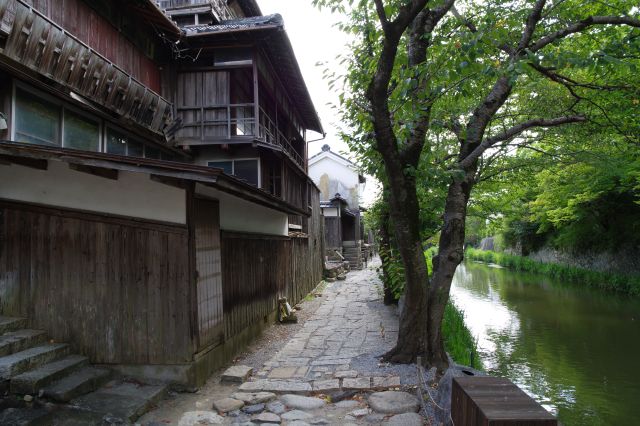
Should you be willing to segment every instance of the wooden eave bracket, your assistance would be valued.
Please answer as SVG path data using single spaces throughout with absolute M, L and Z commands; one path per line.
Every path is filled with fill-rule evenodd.
M 81 172 L 104 178 L 112 180 L 118 180 L 118 170 L 108 168 L 93 166 L 86 165 L 74 163 L 69 163 L 68 165 L 70 169 Z
M 48 170 L 48 161 L 44 159 L 37 159 L 33 158 L 12 156 L 10 155 L 0 154 L 0 163 L 7 165 L 14 164 L 35 169 L 40 170 Z

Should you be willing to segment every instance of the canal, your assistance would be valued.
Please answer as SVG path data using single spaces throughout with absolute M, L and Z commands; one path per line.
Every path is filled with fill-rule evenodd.
M 640 424 L 640 300 L 564 283 L 542 275 L 516 272 L 495 266 L 468 261 L 459 266 L 454 279 L 451 294 L 456 305 L 464 311 L 466 323 L 478 341 L 478 350 L 485 370 L 491 374 L 509 378 L 558 417 L 564 425 L 623 425 Z

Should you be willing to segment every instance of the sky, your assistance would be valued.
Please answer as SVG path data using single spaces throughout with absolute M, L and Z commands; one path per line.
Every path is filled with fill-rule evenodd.
M 332 151 L 344 154 L 350 157 L 348 146 L 340 140 L 338 133 L 339 117 L 331 105 L 338 105 L 338 89 L 331 91 L 327 81 L 323 79 L 323 70 L 327 67 L 339 71 L 343 69 L 340 65 L 337 56 L 348 52 L 346 45 L 347 37 L 334 26 L 340 20 L 339 16 L 333 14 L 328 10 L 319 10 L 312 5 L 312 0 L 257 0 L 263 15 L 277 13 L 281 14 L 284 20 L 285 29 L 290 39 L 304 78 L 317 111 L 327 134 L 324 140 L 309 143 L 309 156 L 319 153 L 324 144 L 330 145 Z M 367 177 L 367 181 L 362 198 L 363 205 L 369 205 L 377 193 L 377 182 L 371 177 Z M 307 135 L 309 141 L 323 136 L 312 132 Z M 325 64 L 318 67 L 318 63 Z

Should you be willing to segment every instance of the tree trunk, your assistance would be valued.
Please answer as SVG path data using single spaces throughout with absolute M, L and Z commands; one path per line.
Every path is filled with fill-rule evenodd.
M 417 196 L 415 178 L 409 175 L 405 175 L 402 170 L 394 168 L 394 162 L 386 161 L 385 166 L 388 178 L 388 196 L 390 213 L 396 242 L 402 259 L 405 273 L 405 285 L 403 303 L 399 324 L 398 340 L 395 347 L 385 355 L 384 359 L 391 362 L 406 363 L 414 362 L 417 356 L 426 353 L 428 282 L 428 273 L 420 236 L 419 222 L 419 205 Z
M 391 254 L 391 245 L 389 231 L 389 214 L 386 210 L 382 212 L 382 216 L 380 220 L 380 227 L 379 231 L 380 239 L 380 247 L 379 249 L 382 267 L 383 275 L 384 299 L 384 305 L 391 305 L 397 301 L 393 294 L 391 287 L 391 279 L 389 269 L 389 257 Z
M 467 171 L 466 177 L 462 180 L 455 180 L 449 185 L 444 214 L 444 225 L 441 232 L 438 255 L 433 259 L 433 273 L 430 285 L 427 324 L 427 359 L 430 365 L 437 367 L 439 371 L 444 371 L 448 366 L 448 361 L 441 332 L 441 326 L 446 306 L 448 302 L 451 284 L 457 267 L 463 259 L 464 255 L 465 223 L 467 212 L 467 205 L 474 182 L 475 168 L 475 163 L 472 171 Z

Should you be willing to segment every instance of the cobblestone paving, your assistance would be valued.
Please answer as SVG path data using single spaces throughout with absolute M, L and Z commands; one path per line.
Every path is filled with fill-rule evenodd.
M 289 426 L 333 425 L 384 425 L 421 426 L 427 421 L 418 414 L 419 403 L 415 395 L 416 365 L 389 365 L 379 363 L 380 356 L 395 344 L 397 337 L 397 308 L 385 306 L 382 302 L 380 283 L 376 270 L 380 261 L 370 263 L 364 270 L 350 272 L 345 280 L 328 284 L 324 291 L 322 305 L 307 320 L 293 337 L 283 342 L 280 350 L 245 382 L 240 385 L 227 383 L 211 383 L 192 396 L 176 396 L 175 400 L 166 400 L 158 409 L 139 420 L 141 425 L 152 426 L 176 423 L 180 426 L 195 426 L 205 424 L 243 425 L 278 424 Z M 396 400 L 404 400 L 406 407 L 398 410 Z M 244 371 L 237 372 L 244 377 Z
M 362 270 L 349 272 L 345 281 L 337 281 L 328 285 L 324 292 L 326 299 L 323 304 L 296 335 L 285 344 L 283 348 L 254 375 L 253 382 L 246 382 L 242 390 L 253 391 L 257 390 L 303 392 L 329 391 L 339 389 L 356 389 L 387 388 L 400 385 L 400 375 L 394 375 L 393 367 L 383 368 L 376 359 L 395 344 L 398 332 L 396 308 L 383 305 L 381 298 L 381 284 L 376 271 L 380 261 L 374 261 Z

